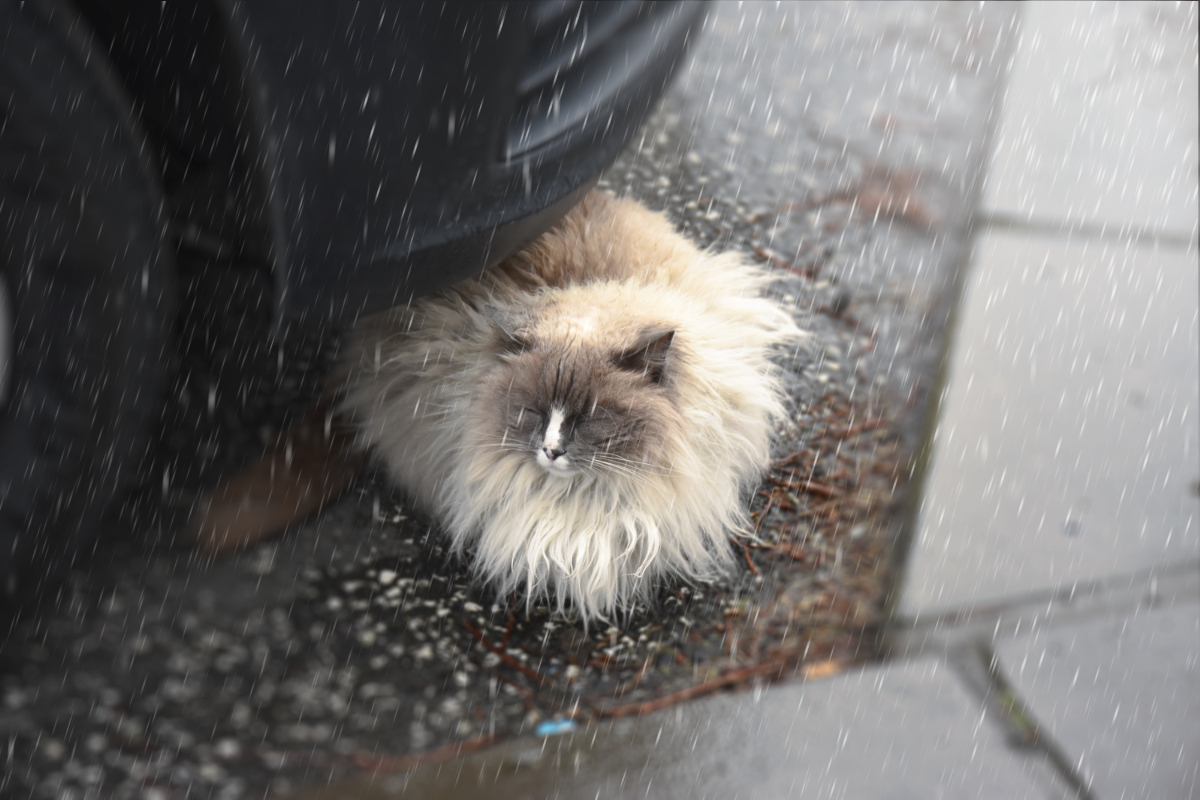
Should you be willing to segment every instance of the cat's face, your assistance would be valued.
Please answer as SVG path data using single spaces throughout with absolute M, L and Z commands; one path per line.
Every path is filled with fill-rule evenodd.
M 632 474 L 669 471 L 669 441 L 680 422 L 674 401 L 673 374 L 673 329 L 645 328 L 621 335 L 576 337 L 548 335 L 517 329 L 503 319 L 498 326 L 497 346 L 485 401 L 489 408 L 489 438 L 513 456 L 529 459 L 548 474 L 566 478 L 576 475 Z

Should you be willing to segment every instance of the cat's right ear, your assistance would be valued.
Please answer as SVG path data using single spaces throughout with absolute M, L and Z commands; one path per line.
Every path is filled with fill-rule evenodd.
M 654 383 L 663 384 L 671 354 L 671 348 L 675 331 L 671 329 L 666 330 L 655 328 L 644 330 L 634 348 L 618 356 L 617 365 L 623 369 L 644 375 Z
M 500 352 L 508 354 L 513 354 L 521 352 L 526 349 L 528 342 L 523 333 L 523 321 L 520 316 L 509 310 L 486 304 L 483 309 L 490 322 L 500 344 Z

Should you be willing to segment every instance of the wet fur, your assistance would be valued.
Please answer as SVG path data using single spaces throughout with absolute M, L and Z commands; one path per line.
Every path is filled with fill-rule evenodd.
M 626 609 L 667 574 L 695 578 L 713 576 L 731 558 L 726 533 L 745 522 L 741 495 L 766 466 L 772 420 L 782 413 L 780 389 L 767 352 L 798 334 L 789 314 L 759 294 L 766 278 L 735 255 L 700 252 L 664 219 L 635 203 L 594 191 L 557 226 L 524 251 L 475 280 L 360 323 L 344 352 L 341 375 L 345 391 L 341 409 L 358 427 L 356 446 L 383 461 L 393 481 L 446 523 L 456 551 L 473 553 L 476 570 L 500 591 L 521 590 L 528 599 L 549 595 L 560 608 L 572 606 L 587 619 Z M 557 475 L 538 461 L 538 451 L 565 472 Z

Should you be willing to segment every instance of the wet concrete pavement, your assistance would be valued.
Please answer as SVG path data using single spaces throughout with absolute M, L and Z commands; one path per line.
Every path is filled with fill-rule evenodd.
M 605 177 L 606 184 L 666 210 L 690 236 L 776 265 L 811 335 L 795 388 L 798 405 L 813 406 L 826 387 L 872 399 L 918 479 L 889 504 L 881 542 L 911 546 L 879 664 L 808 660 L 726 684 L 744 688 L 582 726 L 472 696 L 473 674 L 487 675 L 487 654 L 467 637 L 402 642 L 407 662 L 357 629 L 344 645 L 309 633 L 337 621 L 319 609 L 356 599 L 348 573 L 313 570 L 352 567 L 384 545 L 431 577 L 447 572 L 393 500 L 370 485 L 283 541 L 211 567 L 171 552 L 119 559 L 85 578 L 77 605 L 48 620 L 6 667 L 0 732 L 9 742 L 4 790 L 12 797 L 846 797 L 1194 797 L 1200 756 L 1200 567 L 1197 366 L 1196 14 L 1193 6 L 1034 4 L 1023 10 L 1003 4 L 724 4 L 717 7 L 690 65 L 636 146 Z M 408 754 L 449 741 L 487 742 L 488 723 L 523 735 L 424 767 Z M 464 594 L 413 613 L 428 631 L 482 598 Z M 384 685 L 390 659 L 429 680 L 409 694 Z M 752 603 L 763 583 L 748 571 L 732 587 Z M 813 581 L 839 579 L 828 565 L 813 569 Z M 339 594 L 311 593 L 333 574 Z
M 992 658 L 992 696 L 1011 691 L 1057 774 L 1053 786 L 1073 796 L 1187 798 L 1200 794 L 1200 471 L 1197 211 L 1197 10 L 1192 4 L 1042 4 L 1027 6 L 980 215 L 972 274 L 964 299 L 928 486 L 897 625 L 898 650 L 960 652 L 975 646 L 978 658 Z

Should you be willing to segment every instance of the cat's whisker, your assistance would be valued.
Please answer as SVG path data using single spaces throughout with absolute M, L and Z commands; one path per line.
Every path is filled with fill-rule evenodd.
M 626 465 L 640 473 L 649 472 L 666 475 L 689 475 L 693 473 L 683 471 L 676 465 L 659 464 L 645 460 L 637 460 L 609 451 L 605 451 L 597 454 L 597 460 L 606 463 L 621 464 Z
M 493 437 L 493 441 L 483 441 L 461 442 L 451 448 L 451 452 L 457 454 L 482 449 L 489 449 L 506 450 L 512 452 L 524 452 L 528 449 L 520 442 L 514 439 L 499 436 Z
M 676 470 L 664 465 L 659 465 L 618 457 L 606 458 L 599 455 L 590 460 L 591 465 L 603 468 L 608 471 L 635 477 L 650 475 L 669 477 L 680 473 Z

